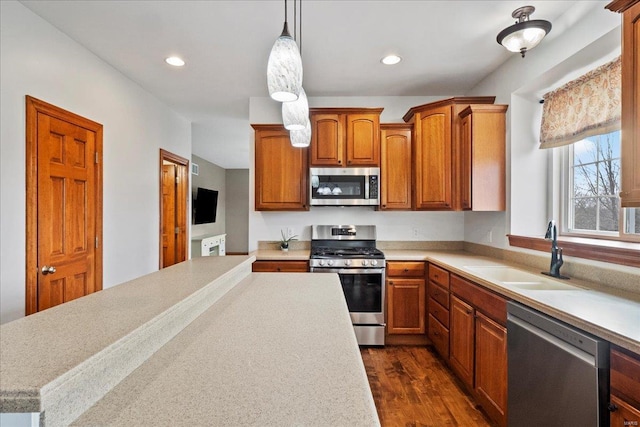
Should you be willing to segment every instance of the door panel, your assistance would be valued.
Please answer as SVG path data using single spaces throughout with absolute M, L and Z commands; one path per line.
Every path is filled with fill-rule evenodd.
M 162 231 L 163 253 L 163 267 L 167 267 L 176 263 L 176 240 L 175 229 L 176 211 L 175 207 L 176 199 L 176 166 L 172 164 L 163 164 L 162 194 L 163 218 Z
M 38 228 L 38 311 L 72 300 L 95 290 L 94 268 L 96 227 L 95 226 L 95 201 L 96 195 L 95 162 L 90 159 L 96 151 L 95 140 L 95 133 L 74 124 L 43 114 L 38 114 L 37 122 L 38 130 L 37 144 L 38 154 L 38 212 L 37 216 Z M 55 268 L 55 272 L 46 274 L 41 271 L 44 266 Z

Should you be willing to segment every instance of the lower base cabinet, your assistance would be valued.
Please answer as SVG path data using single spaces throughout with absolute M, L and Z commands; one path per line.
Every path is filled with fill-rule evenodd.
M 507 332 L 505 327 L 488 318 L 481 313 L 477 313 L 475 325 L 475 352 L 475 389 L 477 399 L 491 418 L 498 421 L 500 425 L 506 425 L 507 391 Z
M 387 334 L 425 335 L 426 330 L 426 299 L 425 262 L 407 262 L 389 261 L 387 265 L 386 292 L 387 298 Z
M 631 352 L 627 350 L 612 346 L 610 356 L 610 386 L 611 392 L 609 410 L 610 408 L 610 427 L 619 427 L 640 426 L 640 355 Z

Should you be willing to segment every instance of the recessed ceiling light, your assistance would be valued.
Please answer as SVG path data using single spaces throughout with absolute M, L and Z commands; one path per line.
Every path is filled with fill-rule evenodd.
M 185 61 L 178 57 L 174 56 L 173 56 L 165 59 L 165 62 L 173 66 L 180 67 L 185 65 Z
M 402 60 L 402 58 L 396 55 L 388 55 L 381 59 L 381 62 L 386 65 L 394 65 L 398 63 Z

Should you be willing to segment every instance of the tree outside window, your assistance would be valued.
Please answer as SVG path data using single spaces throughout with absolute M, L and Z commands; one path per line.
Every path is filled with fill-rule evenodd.
M 621 209 L 620 204 L 620 130 L 609 133 L 588 137 L 571 145 L 569 149 L 568 212 L 567 224 L 569 233 L 612 235 L 627 234 L 640 234 L 640 209 Z M 626 225 L 621 231 L 620 227 L 621 223 Z

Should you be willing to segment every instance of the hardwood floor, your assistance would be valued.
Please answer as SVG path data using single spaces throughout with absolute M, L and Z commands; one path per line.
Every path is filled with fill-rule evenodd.
M 406 426 L 428 426 L 432 427 L 447 426 L 493 426 L 469 395 L 462 388 L 453 374 L 445 367 L 443 362 L 430 347 L 418 346 L 389 346 L 382 348 L 361 348 L 362 356 L 382 427 Z

